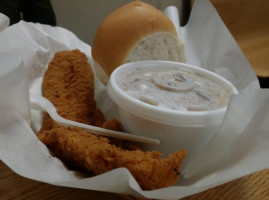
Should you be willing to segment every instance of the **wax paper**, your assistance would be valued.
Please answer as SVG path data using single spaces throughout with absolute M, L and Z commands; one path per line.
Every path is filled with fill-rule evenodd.
M 41 85 L 42 77 L 48 63 L 53 58 L 55 51 L 79 49 L 86 54 L 91 65 L 91 46 L 82 42 L 79 38 L 69 31 L 60 27 L 53 27 L 36 23 L 28 23 L 21 21 L 17 24 L 7 27 L 7 19 L 0 14 L 0 54 L 6 51 L 13 52 L 15 57 L 21 58 L 22 62 L 18 66 L 18 70 L 14 70 L 7 74 L 0 69 L 0 157 L 13 171 L 22 176 L 32 179 L 56 185 L 93 190 L 120 193 L 157 199 L 178 199 L 207 189 L 269 167 L 269 103 L 269 93 L 267 89 L 260 89 L 257 79 L 249 63 L 225 26 L 214 8 L 208 0 L 195 1 L 188 24 L 183 27 L 178 27 L 178 13 L 175 7 L 168 7 L 164 12 L 170 17 L 177 27 L 178 33 L 182 38 L 185 45 L 187 63 L 208 69 L 221 75 L 233 83 L 241 93 L 232 97 L 222 124 L 217 133 L 212 136 L 207 145 L 194 156 L 188 159 L 188 163 L 183 163 L 180 178 L 174 186 L 150 191 L 143 191 L 126 168 L 119 168 L 97 176 L 89 177 L 78 171 L 73 171 L 69 169 L 58 159 L 51 155 L 48 149 L 37 139 L 36 134 L 42 120 L 38 112 L 30 111 L 29 102 L 29 92 L 41 94 Z M 106 88 L 95 76 L 95 98 L 108 119 L 115 114 L 115 106 L 107 96 Z

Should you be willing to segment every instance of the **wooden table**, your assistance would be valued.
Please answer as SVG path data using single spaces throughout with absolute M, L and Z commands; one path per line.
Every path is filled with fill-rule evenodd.
M 258 76 L 262 82 L 262 86 L 268 88 L 269 86 L 269 20 L 269 2 L 266 0 L 235 0 L 237 1 L 229 0 L 211 0 L 211 1 L 218 11 L 219 14 L 237 42 Z
M 269 75 L 269 1 L 265 0 L 212 0 L 213 5 L 215 6 L 224 22 L 231 32 L 249 61 L 258 75 L 267 76 Z M 29 200 L 44 199 L 48 199 L 52 200 L 57 199 L 74 199 L 78 200 L 83 199 L 108 199 L 112 200 L 117 199 L 134 199 L 136 198 L 109 193 L 69 188 L 54 186 L 24 178 L 16 174 L 11 170 L 0 160 L 0 200 L 13 199 L 25 199 Z M 200 200 L 204 199 L 208 200 L 215 199 L 224 200 L 228 199 L 245 200 L 256 200 L 269 199 L 269 169 L 264 170 L 239 179 L 191 196 L 182 199 L 187 200 Z

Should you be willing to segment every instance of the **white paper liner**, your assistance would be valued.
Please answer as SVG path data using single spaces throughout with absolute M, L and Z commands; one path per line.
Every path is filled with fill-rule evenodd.
M 0 32 L 0 54 L 4 51 L 13 52 L 22 57 L 25 68 L 26 75 L 21 77 L 28 81 L 30 88 L 26 84 L 20 89 L 14 90 L 14 85 L 0 87 L 2 101 L 7 88 L 15 91 L 10 95 L 6 95 L 6 100 L 0 102 L 1 117 L 0 122 L 0 157 L 13 171 L 22 176 L 32 179 L 56 185 L 110 192 L 140 195 L 148 198 L 163 199 L 178 199 L 207 189 L 263 169 L 269 167 L 268 155 L 269 151 L 269 94 L 268 90 L 259 88 L 258 81 L 250 65 L 233 38 L 208 0 L 195 1 L 188 25 L 178 28 L 179 33 L 185 43 L 187 63 L 206 68 L 219 74 L 231 81 L 239 90 L 241 94 L 232 97 L 225 118 L 219 131 L 211 139 L 206 147 L 200 150 L 199 154 L 190 159 L 189 165 L 183 164 L 182 173 L 178 182 L 172 187 L 149 191 L 142 190 L 127 169 L 121 168 L 96 176 L 88 178 L 82 173 L 68 170 L 60 160 L 51 156 L 47 148 L 36 138 L 35 134 L 40 124 L 39 113 L 32 112 L 32 127 L 29 123 L 29 103 L 26 98 L 22 98 L 21 91 L 25 91 L 24 97 L 29 95 L 26 91 L 40 93 L 40 87 L 43 73 L 48 63 L 53 57 L 55 52 L 62 50 L 71 50 L 77 48 L 86 54 L 91 64 L 91 47 L 80 40 L 72 33 L 62 28 L 32 23 L 20 22 L 4 29 Z M 106 117 L 110 118 L 115 112 L 115 107 L 106 94 L 106 89 L 96 77 L 95 80 L 95 96 L 99 106 L 104 112 Z M 8 112 L 4 109 L 8 99 L 16 98 L 26 105 L 25 113 Z M 170 7 L 165 10 L 166 15 L 176 19 L 174 12 L 174 7 Z M 0 17 L 5 24 L 8 19 Z M 10 83 L 16 83 L 15 79 L 10 79 Z M 4 80 L 0 75 L 0 82 Z M 15 104 L 10 104 L 14 109 Z

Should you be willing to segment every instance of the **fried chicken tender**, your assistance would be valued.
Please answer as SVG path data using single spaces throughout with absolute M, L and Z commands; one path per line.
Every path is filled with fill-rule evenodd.
M 48 114 L 44 114 L 42 127 L 38 134 L 38 138 L 58 157 L 65 162 L 87 170 L 97 175 L 121 167 L 126 167 L 134 177 L 143 189 L 148 190 L 171 186 L 178 178 L 181 163 L 186 155 L 186 151 L 178 151 L 168 156 L 168 158 L 161 158 L 161 154 L 155 151 L 149 152 L 145 152 L 134 146 L 122 141 L 95 135 L 77 127 L 73 128 L 63 126 L 56 123 L 50 118 Z M 79 122 L 121 131 L 120 123 L 115 119 L 106 121 L 101 111 L 96 107 L 96 103 L 94 99 L 94 76 L 86 56 L 77 49 L 72 51 L 63 51 L 56 53 L 47 70 L 44 77 L 42 86 L 44 96 L 50 100 L 56 107 L 58 112 L 62 117 Z

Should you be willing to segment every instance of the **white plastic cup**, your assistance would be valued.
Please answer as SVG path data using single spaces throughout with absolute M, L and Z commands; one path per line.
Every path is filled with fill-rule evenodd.
M 215 81 L 227 89 L 231 89 L 232 93 L 237 94 L 238 92 L 236 88 L 228 81 L 222 77 L 214 73 L 204 69 L 190 65 L 182 63 L 167 61 L 138 61 L 140 62 L 127 63 L 115 69 L 111 75 L 107 88 L 108 93 L 113 102 L 117 105 L 119 115 L 119 119 L 125 131 L 135 134 L 160 139 L 160 144 L 154 145 L 144 144 L 143 148 L 147 150 L 157 150 L 167 156 L 169 154 L 179 150 L 187 150 L 189 157 L 203 147 L 211 137 L 219 128 L 221 124 L 227 108 L 227 106 L 218 109 L 206 111 L 178 111 L 161 108 L 143 102 L 129 95 L 120 88 L 117 83 L 117 78 L 127 71 L 140 68 L 159 66 L 168 67 L 174 67 L 191 69 L 193 72 L 197 72 L 202 76 Z

